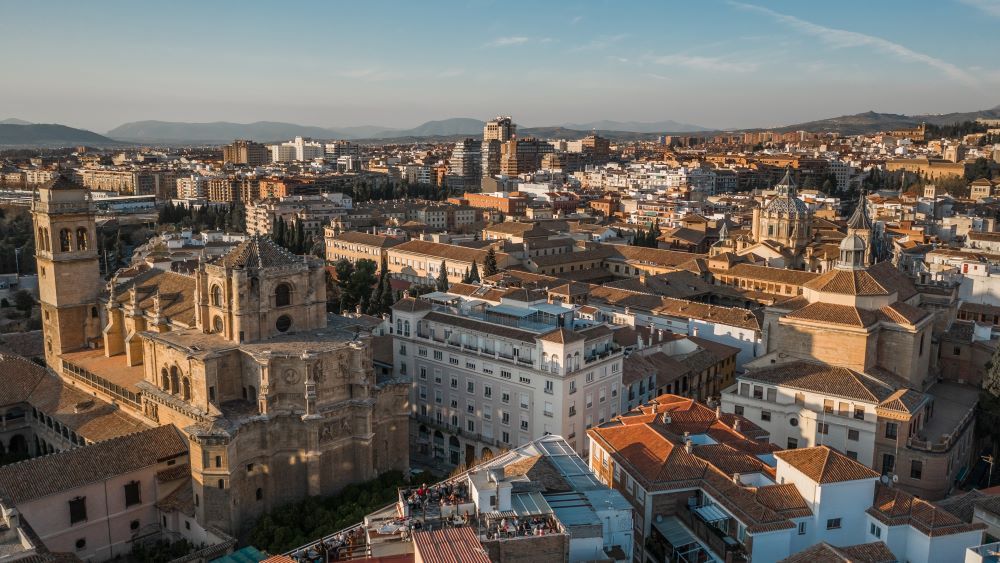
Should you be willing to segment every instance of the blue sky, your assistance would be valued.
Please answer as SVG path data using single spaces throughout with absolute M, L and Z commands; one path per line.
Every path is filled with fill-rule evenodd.
M 714 0 L 677 2 L 436 1 L 268 2 L 0 1 L 0 48 L 5 66 L 0 84 L 0 118 L 15 117 L 37 122 L 57 122 L 103 132 L 124 122 L 147 119 L 186 121 L 287 121 L 320 126 L 377 125 L 408 127 L 433 119 L 510 114 L 525 127 L 602 119 L 652 121 L 667 119 L 713 127 L 765 127 L 870 110 L 900 113 L 937 113 L 982 109 L 1000 105 L 1000 0 L 775 2 Z

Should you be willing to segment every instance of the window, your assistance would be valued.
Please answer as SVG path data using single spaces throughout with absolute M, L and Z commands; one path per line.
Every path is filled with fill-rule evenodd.
M 510 437 L 509 432 L 503 430 L 501 438 L 502 442 L 509 444 L 510 444 Z
M 130 530 L 134 531 L 139 529 L 140 525 L 140 521 L 138 520 L 132 520 L 130 523 Z
M 798 525 L 798 535 L 805 535 L 807 523 L 805 522 L 799 522 Z
M 827 414 L 833 414 L 834 410 L 834 400 L 824 399 L 824 406 L 823 411 Z
M 576 388 L 575 380 L 571 380 L 569 383 L 569 394 L 571 394 L 575 393 L 577 389 Z
M 454 377 L 452 377 L 450 381 L 450 387 L 454 389 L 457 389 L 458 385 L 458 379 Z
M 848 416 L 850 407 L 848 403 L 844 402 L 838 402 L 838 412 L 837 414 L 844 417 Z
M 885 437 L 889 439 L 897 439 L 898 424 L 894 422 L 886 422 L 885 433 Z
M 439 361 L 443 360 L 443 355 L 441 351 L 434 350 L 433 355 L 433 359 Z
M 492 390 L 491 386 L 488 385 L 484 385 L 484 397 L 489 398 L 493 397 L 492 396 Z
M 550 380 L 546 380 L 544 384 L 544 392 L 548 394 L 552 394 L 554 391 L 554 385 L 552 381 Z
M 473 401 L 467 401 L 467 413 L 472 414 L 476 413 L 475 412 L 475 402 Z
M 88 232 L 85 227 L 81 227 L 76 230 L 77 242 L 77 250 L 84 251 L 88 249 Z
M 77 497 L 69 500 L 70 523 L 73 524 L 87 520 L 87 516 L 86 501 L 85 497 Z
M 805 397 L 804 393 L 796 393 L 794 399 L 795 403 L 799 405 L 804 405 L 805 403 Z
M 529 408 L 529 397 L 527 393 L 520 393 L 519 395 L 520 403 L 520 408 L 525 409 Z
M 276 329 L 280 332 L 285 332 L 289 330 L 292 324 L 292 320 L 290 316 L 286 315 L 281 315 L 277 320 L 275 324 Z
M 789 419 L 789 424 L 794 427 L 798 426 L 799 421 L 798 420 L 797 418 L 793 417 Z
M 211 292 L 211 304 L 216 307 L 222 307 L 222 291 L 220 285 L 213 285 Z
M 255 494 L 256 500 L 260 502 L 263 498 L 263 492 L 262 488 L 257 488 Z
M 427 372 L 426 367 L 420 367 L 419 370 L 419 378 L 422 379 L 426 380 L 427 376 Z
M 124 487 L 125 499 L 125 506 L 127 507 L 138 504 L 141 504 L 140 483 L 137 481 L 128 482 Z
M 795 438 L 788 438 L 787 441 L 787 449 L 796 449 L 798 445 L 797 439 Z
M 880 538 L 881 536 L 881 528 L 872 522 L 870 525 L 870 534 L 876 538 Z
M 892 472 L 894 468 L 894 455 L 892 454 L 884 453 L 882 460 L 882 474 L 887 474 Z
M 918 460 L 912 460 L 911 463 L 910 477 L 918 480 L 922 478 L 922 461 Z
M 856 451 L 846 450 L 845 453 L 846 456 L 856 461 L 858 458 L 858 454 Z
M 766 393 L 766 400 L 770 402 L 776 402 L 776 388 L 767 388 Z
M 291 286 L 285 282 L 277 286 L 275 290 L 275 307 L 283 307 L 291 305 Z
M 753 398 L 756 399 L 763 399 L 764 397 L 764 387 L 755 385 L 753 388 Z
M 865 411 L 864 407 L 855 407 L 854 410 L 854 418 L 860 420 L 864 420 L 865 416 Z
M 218 333 L 222 333 L 224 330 L 224 322 L 221 317 L 216 315 L 213 319 L 213 332 Z
M 841 518 L 833 518 L 827 520 L 827 530 L 840 529 L 841 527 Z
M 849 429 L 848 432 L 847 439 L 853 441 L 858 441 L 859 439 L 859 431 L 854 429 Z
M 736 415 L 743 416 L 744 414 L 744 407 L 741 405 L 735 405 L 734 408 L 734 412 Z
M 766 410 L 762 410 L 761 413 L 761 420 L 764 421 L 770 421 L 771 419 L 771 412 Z
M 78 538 L 75 543 L 75 547 L 77 550 L 81 550 L 85 548 L 86 546 L 86 538 Z
M 467 381 L 467 392 L 470 393 L 474 393 L 475 391 L 475 385 L 473 381 Z
M 509 403 L 510 401 L 510 396 L 509 392 L 504 391 L 501 396 L 501 399 L 503 403 Z
M 509 425 L 510 417 L 510 416 L 509 412 L 503 411 L 501 411 L 501 423 L 505 425 Z
M 818 434 L 822 434 L 824 435 L 829 434 L 829 425 L 826 423 L 818 423 L 817 426 L 817 432 Z
M 474 433 L 475 431 L 475 424 L 473 420 L 467 420 L 467 429 L 470 433 Z
M 64 252 L 68 252 L 72 250 L 71 243 L 71 239 L 72 235 L 69 229 L 62 229 L 60 232 L 60 251 Z

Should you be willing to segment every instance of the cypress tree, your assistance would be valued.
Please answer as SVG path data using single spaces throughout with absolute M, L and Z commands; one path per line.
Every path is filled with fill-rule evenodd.
M 481 280 L 476 261 L 474 260 L 472 264 L 471 270 L 468 275 L 469 279 L 469 283 L 480 283 Z
M 448 277 L 446 267 L 446 261 L 442 260 L 439 273 L 437 280 L 436 286 L 438 291 L 444 292 L 448 292 L 449 286 Z
M 498 273 L 498 269 L 495 250 L 491 246 L 484 259 L 483 275 L 486 277 L 492 276 Z

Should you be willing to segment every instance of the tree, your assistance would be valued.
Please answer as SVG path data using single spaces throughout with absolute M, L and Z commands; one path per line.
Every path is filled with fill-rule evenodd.
M 483 276 L 488 277 L 498 274 L 498 268 L 495 250 L 491 245 L 484 259 Z
M 27 316 L 29 315 L 31 310 L 35 304 L 35 300 L 31 293 L 22 289 L 13 294 L 14 305 L 16 309 L 23 312 Z
M 443 292 L 447 292 L 449 288 L 449 284 L 447 270 L 446 261 L 442 260 L 439 273 L 436 284 L 437 290 Z
M 471 270 L 468 275 L 469 279 L 469 283 L 480 283 L 481 281 L 477 263 L 474 259 L 471 268 Z
M 461 282 L 462 283 L 466 284 L 471 283 L 470 278 L 470 271 L 468 267 L 467 267 L 464 272 Z

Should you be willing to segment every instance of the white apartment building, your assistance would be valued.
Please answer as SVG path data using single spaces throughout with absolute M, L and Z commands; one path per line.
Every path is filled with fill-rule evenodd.
M 757 371 L 740 376 L 737 384 L 723 391 L 721 398 L 723 412 L 744 416 L 768 432 L 771 442 L 790 449 L 823 445 L 834 447 L 869 467 L 873 466 L 877 426 L 876 408 L 896 390 L 879 380 L 846 368 L 801 362 L 791 362 L 782 366 Z M 780 377 L 792 372 L 801 373 L 796 385 L 776 384 Z
M 197 199 L 206 197 L 206 186 L 207 184 L 205 176 L 195 175 L 177 178 L 176 182 L 177 186 L 177 199 Z
M 576 307 L 546 303 L 544 293 L 535 294 L 522 289 L 512 289 L 495 306 L 472 297 L 436 292 L 418 299 L 404 298 L 393 307 L 394 349 L 397 376 L 413 380 L 412 406 L 419 427 L 416 435 L 417 455 L 453 465 L 521 445 L 548 434 L 562 435 L 576 451 L 586 453 L 588 444 L 584 431 L 617 416 L 622 377 L 623 350 L 614 344 L 609 326 L 575 317 Z

